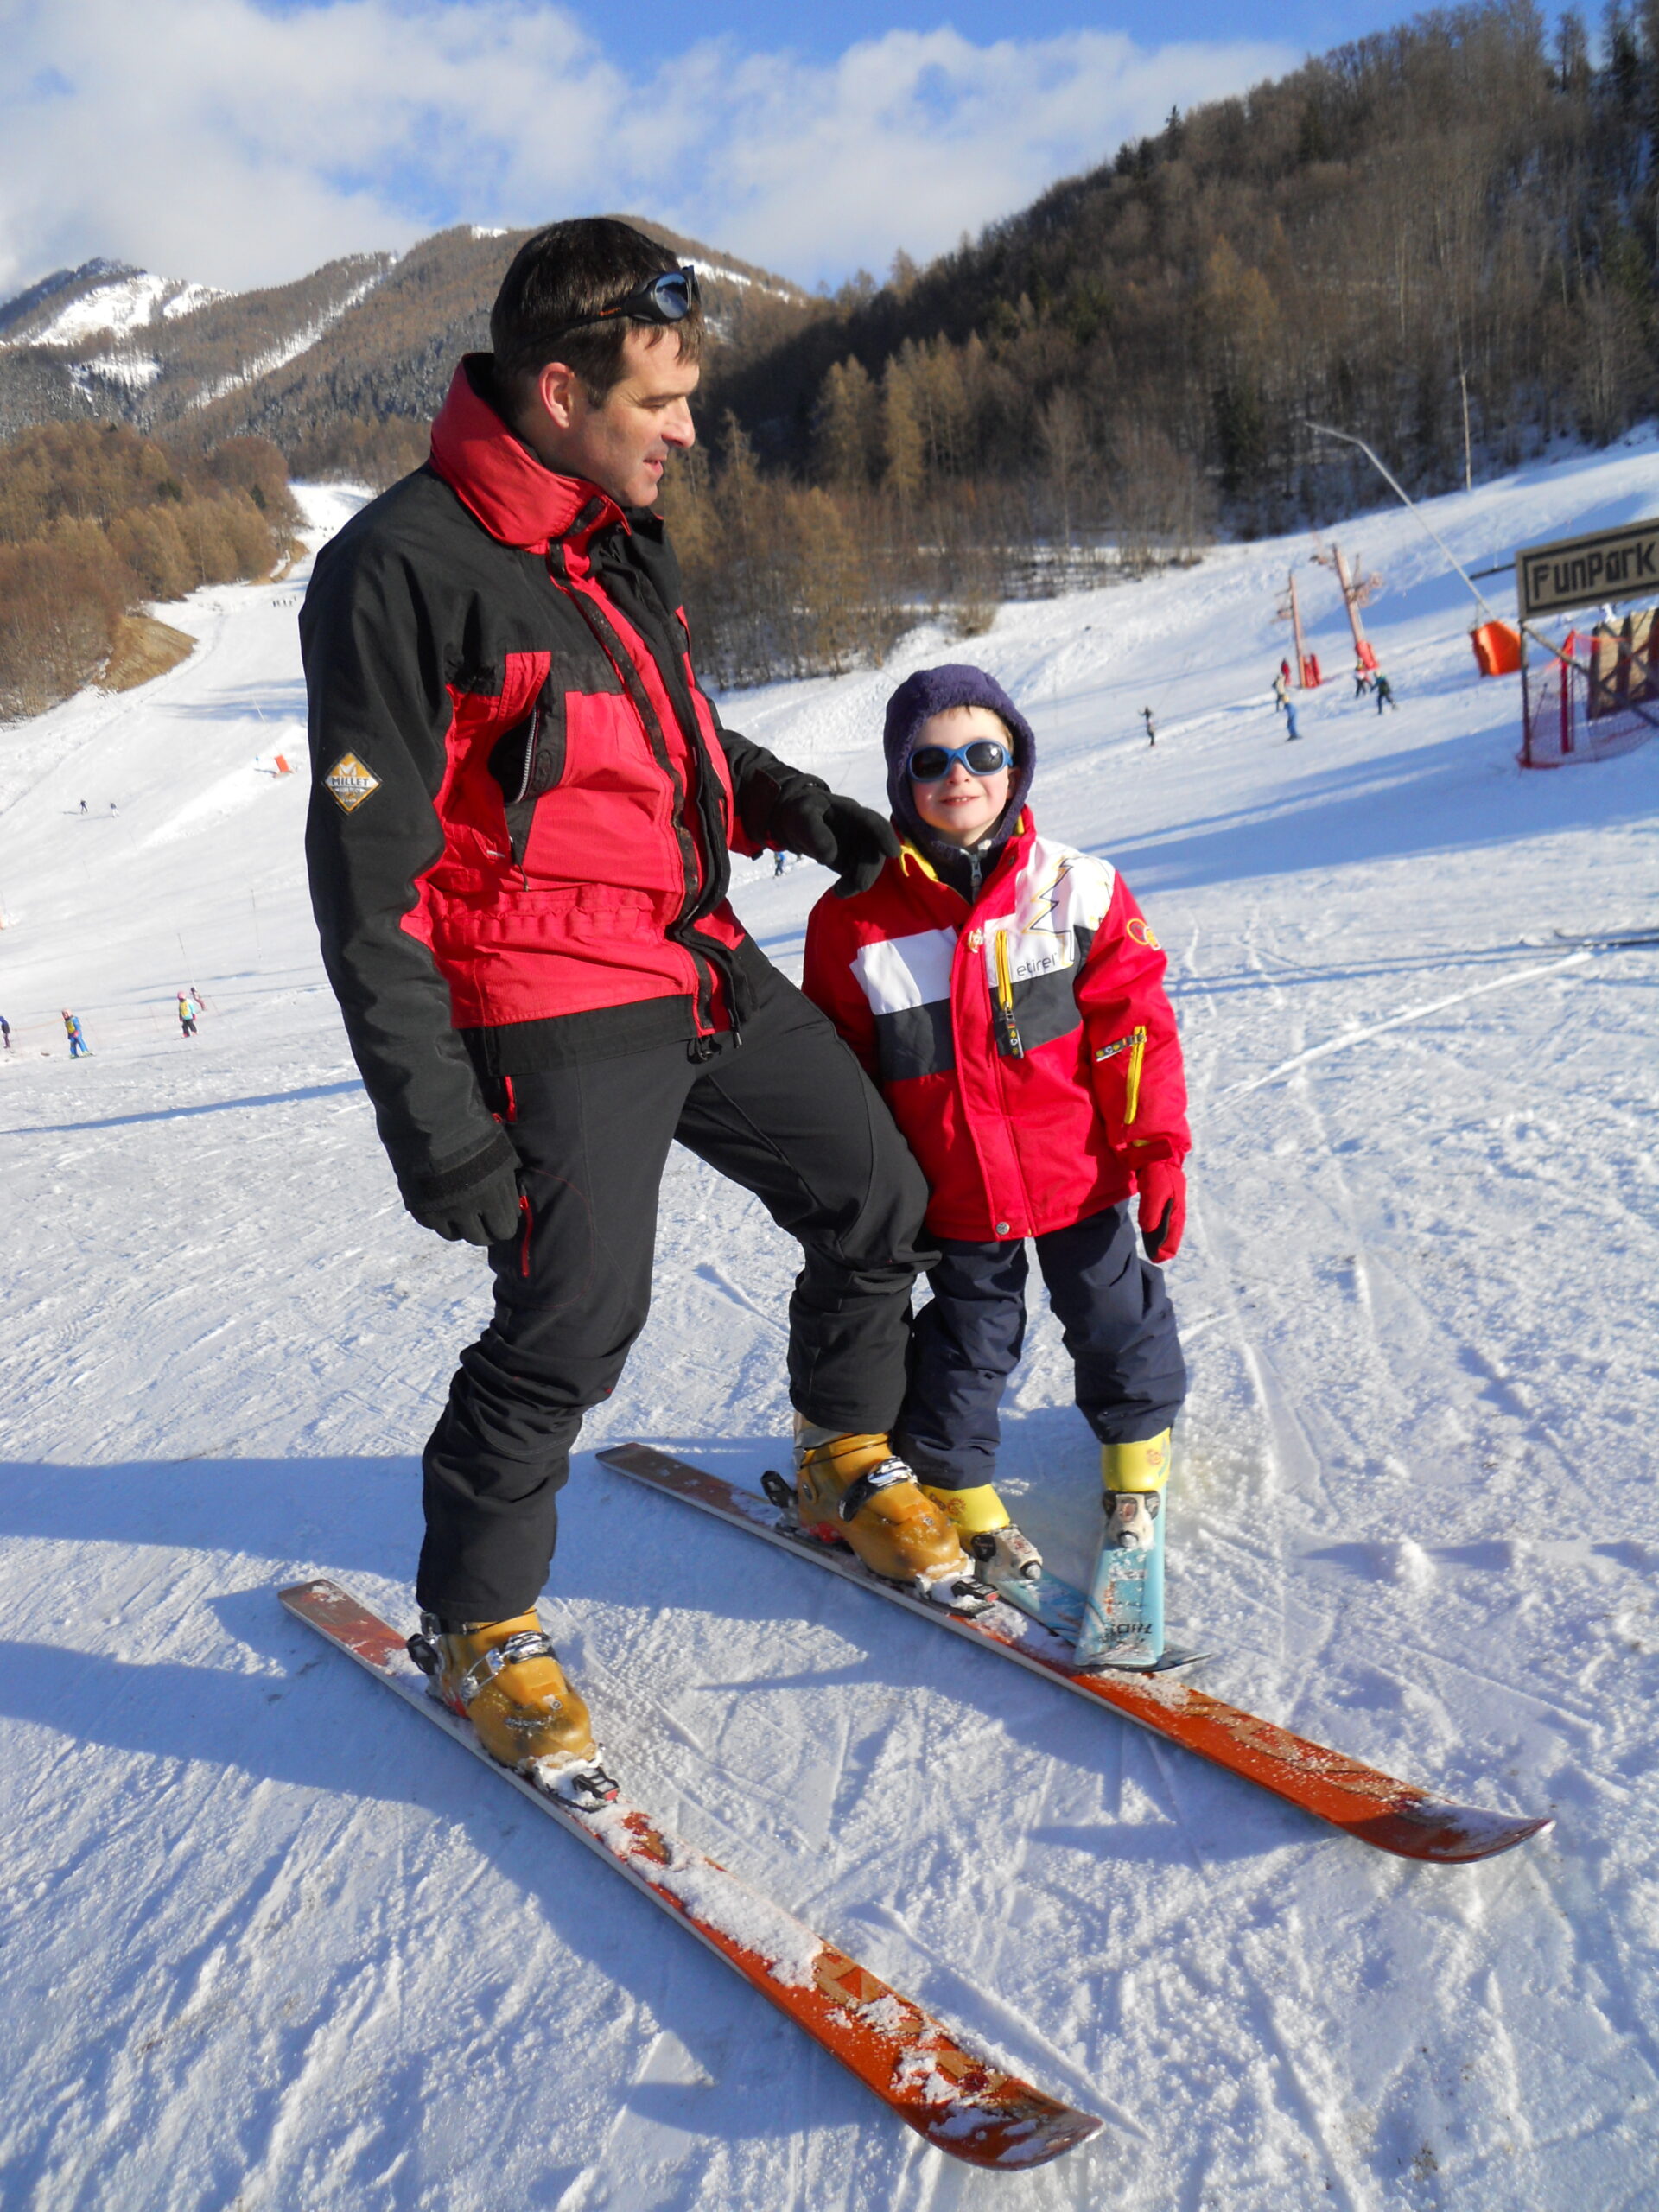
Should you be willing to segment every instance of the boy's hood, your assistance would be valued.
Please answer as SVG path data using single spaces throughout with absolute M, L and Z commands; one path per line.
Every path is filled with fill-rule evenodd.
M 988 853 L 1001 842 L 1017 822 L 1029 791 L 1036 765 L 1035 738 L 1029 724 L 1002 687 L 986 671 L 971 664 L 952 664 L 915 671 L 893 693 L 887 708 L 884 737 L 889 802 L 899 831 L 930 856 L 958 849 L 931 830 L 917 811 L 907 765 L 923 725 L 934 715 L 960 708 L 982 707 L 997 715 L 1010 732 L 1014 764 L 1007 804 L 1000 819 L 976 849 Z

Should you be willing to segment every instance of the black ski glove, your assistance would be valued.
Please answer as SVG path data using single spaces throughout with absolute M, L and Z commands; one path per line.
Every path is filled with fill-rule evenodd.
M 887 859 L 898 857 L 900 844 L 888 820 L 849 797 L 822 788 L 808 789 L 781 798 L 770 817 L 769 839 L 823 863 L 836 874 L 836 895 L 849 898 L 873 887 Z
M 505 1135 L 499 1132 L 481 1151 L 447 1171 L 422 1177 L 404 1186 L 404 1206 L 417 1222 L 447 1239 L 482 1245 L 505 1241 L 518 1232 L 521 1216 L 517 1155 Z

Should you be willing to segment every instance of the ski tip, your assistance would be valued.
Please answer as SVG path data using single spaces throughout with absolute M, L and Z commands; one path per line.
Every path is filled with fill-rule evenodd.
M 963 2162 L 987 2170 L 1009 2171 L 1030 2169 L 1050 2163 L 1083 2145 L 1099 2132 L 1103 2123 L 1098 2116 L 1058 2103 L 1027 2088 L 1017 2101 L 1001 2109 L 989 2109 L 966 2101 L 951 2103 L 924 2116 L 912 2117 L 910 2123 L 936 2148 Z
M 348 1591 L 325 1576 L 278 1589 L 276 1596 L 288 1612 L 315 1629 L 328 1640 L 380 1672 L 404 1663 L 408 1656 L 405 1638 Z
M 1342 1824 L 1357 1838 L 1394 1854 L 1427 1863 L 1472 1864 L 1497 1856 L 1554 1828 L 1554 1817 L 1512 1815 L 1426 1798 L 1417 1803 L 1400 1805 L 1364 1821 Z
M 340 1586 L 327 1578 L 316 1578 L 280 1588 L 276 1592 L 279 1602 L 289 1611 L 308 1619 L 325 1611 L 352 1605 L 354 1602 Z

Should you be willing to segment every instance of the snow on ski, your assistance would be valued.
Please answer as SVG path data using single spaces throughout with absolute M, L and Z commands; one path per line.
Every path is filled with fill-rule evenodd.
M 1102 2120 L 1051 2098 L 963 2045 L 941 2024 L 762 1894 L 620 1797 L 594 1808 L 579 1808 L 534 1777 L 491 1760 L 467 1722 L 430 1697 L 397 1630 L 337 1583 L 318 1579 L 277 1592 L 287 1610 L 362 1665 L 585 1844 L 721 1958 L 933 2146 L 976 2166 L 1011 2171 L 1046 2164 L 1090 2139 Z
M 1440 1863 L 1465 1863 L 1493 1857 L 1553 1827 L 1551 1818 L 1518 1816 L 1451 1802 L 1208 1694 L 1167 1673 L 1087 1670 L 1077 1668 L 1072 1649 L 1037 1620 L 1003 1600 L 971 1619 L 950 1613 L 867 1573 L 850 1552 L 805 1541 L 780 1526 L 775 1510 L 765 1498 L 652 1446 L 633 1443 L 602 1449 L 596 1456 L 620 1472 L 811 1560 L 957 1635 L 978 1643 L 1252 1782 L 1371 1846 L 1406 1859 Z

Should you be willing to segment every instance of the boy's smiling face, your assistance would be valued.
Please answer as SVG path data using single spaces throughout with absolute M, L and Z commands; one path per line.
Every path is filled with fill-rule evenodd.
M 911 781 L 911 791 L 917 814 L 933 831 L 951 843 L 964 848 L 976 844 L 998 822 L 1007 803 L 1012 770 L 1007 766 L 989 774 L 974 775 L 962 760 L 952 761 L 944 778 L 931 782 Z M 981 738 L 992 739 L 1011 752 L 1010 734 L 1000 717 L 988 709 L 976 706 L 949 709 L 929 718 L 916 735 L 912 753 L 930 744 L 954 750 Z

